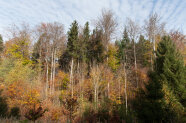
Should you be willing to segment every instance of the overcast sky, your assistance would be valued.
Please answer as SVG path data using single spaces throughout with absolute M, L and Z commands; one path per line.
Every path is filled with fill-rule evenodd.
M 65 27 L 66 32 L 73 20 L 77 20 L 80 25 L 84 25 L 85 21 L 91 21 L 95 19 L 100 15 L 103 8 L 110 9 L 114 12 L 117 17 L 118 21 L 121 25 L 120 24 L 121 28 L 124 24 L 126 17 L 129 17 L 134 20 L 141 24 L 143 23 L 145 19 L 149 16 L 149 14 L 153 12 L 157 12 L 161 17 L 162 22 L 167 22 L 167 29 L 173 29 L 173 28 L 182 30 L 186 35 L 186 0 L 0 0 L 0 34 L 4 34 L 5 29 L 12 24 L 18 24 L 25 22 L 33 26 L 38 24 L 41 22 L 52 22 L 56 21 L 62 23 Z

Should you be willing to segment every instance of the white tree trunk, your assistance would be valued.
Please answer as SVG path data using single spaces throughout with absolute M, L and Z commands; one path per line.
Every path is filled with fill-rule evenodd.
M 54 49 L 53 60 L 53 94 L 55 91 L 55 61 L 56 57 L 55 59 L 56 55 L 56 49 Z
M 134 59 L 135 71 L 135 78 L 137 87 L 138 89 L 138 85 L 137 74 L 137 64 L 136 53 L 136 49 L 134 39 L 133 41 L 134 45 L 133 43 L 134 53 Z
M 71 63 L 70 78 L 71 90 L 71 97 L 73 97 L 73 63 L 74 65 L 73 61 L 73 57 Z
M 52 94 L 52 90 L 53 86 L 52 87 L 53 83 L 53 49 L 51 55 L 52 56 L 51 61 L 51 66 L 50 79 L 50 94 Z
M 108 90 L 108 98 L 110 98 L 110 94 L 109 96 L 110 90 L 110 81 L 108 81 L 108 86 L 107 84 L 108 88 L 107 86 Z
M 48 60 L 46 58 L 46 68 L 47 66 L 46 70 L 47 68 L 46 73 L 46 97 L 48 97 L 48 89 L 49 85 L 48 80 Z

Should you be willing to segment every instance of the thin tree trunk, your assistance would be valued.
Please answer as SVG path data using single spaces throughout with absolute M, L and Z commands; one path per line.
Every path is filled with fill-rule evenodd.
M 97 65 L 97 69 L 96 70 L 98 73 L 98 75 L 96 81 L 96 110 L 98 106 L 98 96 L 99 92 L 98 94 L 98 89 L 99 77 L 100 72 L 99 74 L 99 72 L 98 63 Z
M 110 93 L 110 83 L 108 81 L 108 98 L 110 98 L 109 91 Z
M 121 88 L 120 85 L 121 87 L 120 82 L 120 78 L 119 81 L 119 103 L 121 100 L 120 99 L 121 95 L 120 92 Z
M 71 63 L 70 78 L 71 90 L 71 96 L 73 99 L 73 57 Z
M 53 49 L 51 55 L 52 55 L 51 62 L 51 69 L 50 76 L 51 74 L 50 79 L 50 94 L 52 94 L 53 82 Z
M 56 49 L 54 49 L 53 60 L 53 94 L 55 91 L 55 82 L 54 84 L 55 80 L 55 59 Z
M 135 79 L 137 87 L 138 89 L 138 85 L 137 74 L 137 68 L 136 55 L 136 49 L 134 39 L 133 40 L 134 45 L 133 43 L 134 53 L 134 59 L 135 71 Z
M 41 44 L 40 44 L 39 57 L 39 80 L 41 83 L 41 58 L 42 60 L 41 51 Z
M 154 58 L 156 58 L 155 47 L 156 44 L 155 39 L 155 32 L 154 30 L 153 37 L 153 48 Z M 154 26 L 153 29 L 155 29 L 155 24 L 152 25 Z
M 153 70 L 153 62 L 152 57 L 153 57 L 151 53 L 150 55 L 151 67 L 152 72 Z
M 46 73 L 46 97 L 48 97 L 48 89 L 49 85 L 48 80 L 48 60 L 46 58 L 46 68 L 47 66 L 46 70 L 47 68 Z
M 125 82 L 125 100 L 126 110 L 126 114 L 127 112 L 127 74 L 126 70 L 125 66 L 126 68 L 126 63 L 124 63 L 124 70 Z
M 97 96 L 96 92 L 97 94 L 97 88 L 96 90 L 97 86 L 96 82 L 97 84 L 96 80 L 97 82 L 96 76 L 97 78 L 96 74 L 97 70 L 98 69 L 93 70 L 93 76 L 94 90 L 94 98 L 95 108 L 97 108 L 96 104 L 97 100 L 96 102 L 97 98 L 96 94 Z

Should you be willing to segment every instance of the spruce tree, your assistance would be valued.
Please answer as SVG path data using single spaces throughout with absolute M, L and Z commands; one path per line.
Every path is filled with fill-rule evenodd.
M 103 53 L 104 49 L 102 41 L 102 31 L 100 30 L 95 29 L 94 31 L 93 29 L 93 34 L 91 35 L 90 40 L 87 47 L 88 51 L 87 58 L 89 59 L 87 59 L 90 64 L 92 64 L 94 62 L 99 63 L 103 62 L 104 56 L 103 58 Z
M 137 59 L 138 65 L 139 63 L 142 67 L 146 67 L 150 66 L 151 57 L 152 49 L 152 43 L 149 41 L 145 39 L 143 35 L 140 35 L 139 40 L 140 41 L 136 44 L 137 54 Z
M 87 21 L 86 23 L 83 30 L 83 36 L 82 43 L 80 43 L 81 51 L 81 57 L 82 61 L 86 61 L 87 59 L 87 54 L 88 56 L 87 52 L 88 50 L 88 46 L 90 35 L 89 24 Z
M 128 34 L 126 29 L 125 27 L 123 35 L 123 39 L 119 42 L 116 42 L 116 44 L 118 47 L 117 56 L 121 64 L 122 63 L 123 64 L 125 62 L 126 58 L 125 59 L 127 51 L 129 47 L 130 40 L 128 36 Z
M 72 23 L 70 30 L 68 32 L 68 38 L 67 47 L 67 51 L 71 58 L 76 58 L 74 59 L 78 58 L 78 54 L 79 56 L 78 51 L 79 50 L 78 43 L 78 24 L 76 20 Z
M 0 36 L 0 53 L 3 52 L 4 47 L 3 43 L 3 39 L 1 35 Z
M 157 71 L 159 77 L 160 75 L 161 79 L 164 83 L 164 84 L 168 84 L 168 86 L 170 89 L 182 104 L 185 106 L 185 102 L 186 98 L 185 99 L 186 90 L 185 92 L 186 77 L 186 73 L 183 59 L 181 55 L 178 50 L 177 50 L 175 45 L 171 39 L 167 36 L 163 37 L 161 42 L 158 45 L 157 51 L 156 54 L 157 57 L 155 61 L 154 70 Z
M 154 71 L 150 72 L 149 73 L 149 77 L 150 79 L 148 84 L 146 84 L 145 89 L 140 89 L 139 94 L 138 94 L 133 106 L 136 111 L 139 122 L 145 123 L 147 122 L 160 123 L 168 123 L 168 122 L 172 123 L 183 122 L 183 119 L 185 100 L 185 67 L 182 60 L 181 56 L 178 51 L 177 51 L 175 46 L 168 36 L 164 36 L 159 44 L 156 52 L 156 56 L 157 56 L 154 62 Z
M 68 65 L 69 65 L 71 60 L 72 60 L 72 58 L 75 60 L 79 60 L 80 58 L 80 47 L 78 41 L 79 41 L 78 36 L 78 24 L 76 20 L 71 24 L 71 28 L 69 30 L 67 35 L 68 35 L 67 49 L 65 51 L 60 57 L 59 62 L 61 68 L 67 71 L 69 70 Z

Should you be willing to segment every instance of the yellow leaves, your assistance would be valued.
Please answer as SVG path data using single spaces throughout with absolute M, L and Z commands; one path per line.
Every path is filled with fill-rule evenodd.
M 40 95 L 38 91 L 39 90 L 33 89 L 31 90 L 29 90 L 26 94 L 25 92 L 24 98 L 24 102 L 22 103 L 29 105 L 31 105 L 39 103 L 39 99 Z
M 26 38 L 28 37 L 18 37 L 14 38 L 6 42 L 5 47 L 5 53 L 7 57 L 18 59 L 24 62 L 24 64 L 28 64 L 30 62 L 29 55 L 29 48 L 30 42 L 29 44 L 29 39 Z
M 5 85 L 0 83 L 0 90 L 1 90 L 5 89 Z
M 20 100 L 21 96 L 22 94 L 23 96 L 24 90 L 21 86 L 22 83 L 20 82 L 14 82 L 8 86 L 7 91 L 7 95 L 11 98 L 19 98 Z
M 119 66 L 118 62 L 119 62 L 117 58 L 116 57 L 117 50 L 115 46 L 113 45 L 109 45 L 108 58 L 108 64 L 111 68 L 111 69 L 115 71 Z
M 34 72 L 30 67 L 29 65 L 24 65 L 19 61 L 18 60 L 15 64 L 15 65 L 10 71 L 7 75 L 6 73 L 5 82 L 9 83 L 18 82 L 30 82 L 31 80 L 32 78 L 33 80 L 32 76 Z
M 65 73 L 61 71 L 59 71 L 56 77 L 56 81 L 55 79 L 56 83 L 55 85 L 59 88 L 62 89 L 66 89 L 69 82 L 69 78 L 68 74 Z
M 110 92 L 110 99 L 113 103 L 117 104 L 121 104 L 121 100 L 118 94 L 120 92 L 116 91 L 118 92 L 113 92 L 113 90 L 111 94 Z

